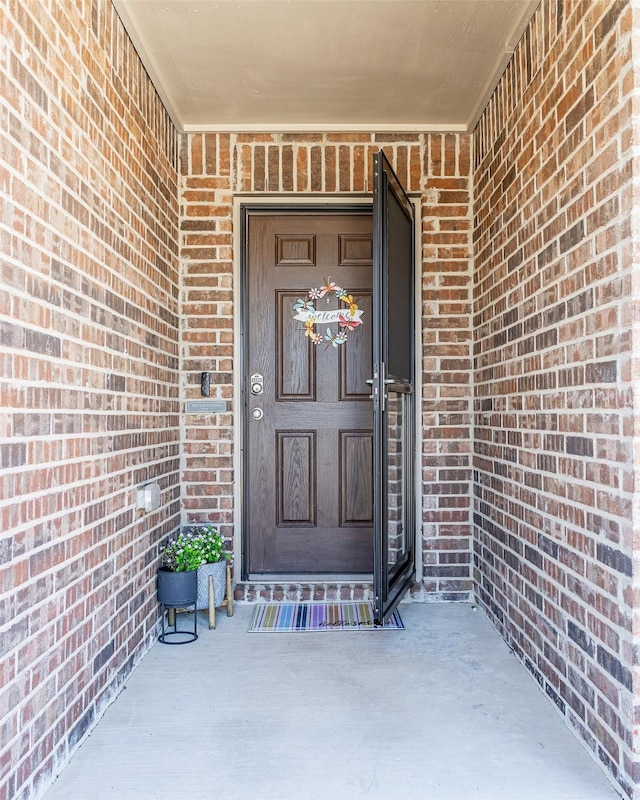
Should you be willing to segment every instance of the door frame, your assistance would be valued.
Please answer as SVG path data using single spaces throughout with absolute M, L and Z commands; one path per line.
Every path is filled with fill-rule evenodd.
M 247 311 L 244 278 L 246 268 L 247 214 L 256 211 L 287 214 L 292 212 L 319 213 L 346 213 L 366 210 L 373 213 L 373 198 L 371 194 L 332 195 L 266 194 L 238 195 L 233 197 L 233 281 L 234 335 L 233 358 L 234 367 L 232 408 L 234 423 L 233 433 L 234 509 L 234 526 L 233 549 L 235 563 L 240 567 L 235 570 L 234 582 L 252 583 L 252 579 L 248 573 L 246 545 L 248 533 L 244 529 L 245 510 L 244 491 L 244 444 L 246 436 L 245 401 L 243 378 L 245 371 L 245 348 L 244 327 Z M 422 290 L 421 226 L 416 223 L 415 230 L 415 330 L 416 373 L 415 402 L 415 435 L 416 449 L 414 463 L 415 491 L 415 512 L 416 581 L 420 582 L 423 576 L 422 555 L 422 543 L 423 527 L 421 515 L 423 494 L 421 468 L 422 328 L 421 300 Z M 371 580 L 372 574 L 353 576 L 339 576 L 335 580 Z M 327 581 L 327 575 L 305 575 L 299 578 L 307 582 L 318 580 Z M 419 221 L 420 196 L 409 195 Z M 293 582 L 299 580 L 295 575 L 279 576 L 274 575 L 273 580 Z M 264 583 L 263 577 L 253 582 Z

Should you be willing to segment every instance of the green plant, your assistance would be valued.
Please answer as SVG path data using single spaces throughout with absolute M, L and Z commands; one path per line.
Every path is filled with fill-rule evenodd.
M 180 533 L 176 539 L 168 542 L 160 551 L 163 567 L 171 571 L 177 572 L 195 570 L 199 566 L 206 563 L 212 563 L 231 558 L 231 554 L 224 550 L 224 539 L 211 523 L 184 533 Z
M 204 559 L 204 563 L 215 563 L 219 561 L 231 559 L 231 553 L 224 550 L 225 544 L 224 539 L 214 526 L 210 523 L 199 527 L 192 531 L 191 535 L 199 540 L 201 553 Z
M 190 534 L 184 534 L 180 533 L 176 539 L 169 542 L 160 551 L 163 566 L 167 569 L 174 572 L 189 571 L 194 570 L 204 562 L 199 541 L 194 539 Z

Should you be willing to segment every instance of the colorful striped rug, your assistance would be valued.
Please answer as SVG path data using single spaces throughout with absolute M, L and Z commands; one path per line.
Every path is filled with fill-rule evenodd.
M 370 630 L 381 629 L 380 626 L 375 626 L 373 620 L 373 604 L 368 602 L 318 603 L 271 603 L 257 605 L 248 632 L 283 632 L 306 631 L 347 630 Z M 384 629 L 404 629 L 404 625 L 397 610 L 395 610 L 386 625 Z

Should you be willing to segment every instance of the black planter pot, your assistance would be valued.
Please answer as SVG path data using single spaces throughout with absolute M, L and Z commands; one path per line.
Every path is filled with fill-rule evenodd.
M 178 572 L 174 572 L 162 567 L 158 570 L 157 583 L 158 601 L 168 608 L 195 606 L 197 597 L 197 570 Z
M 163 606 L 161 618 L 162 622 L 162 632 L 158 640 L 165 644 L 184 644 L 195 641 L 198 637 L 197 632 L 197 613 L 196 609 L 197 591 L 197 570 L 182 572 L 174 572 L 162 567 L 158 570 L 157 579 L 157 588 L 158 600 Z M 190 607 L 193 606 L 193 630 L 178 629 L 178 616 L 177 609 Z M 165 627 L 165 618 L 168 614 L 169 620 L 169 627 L 174 629 L 167 631 Z

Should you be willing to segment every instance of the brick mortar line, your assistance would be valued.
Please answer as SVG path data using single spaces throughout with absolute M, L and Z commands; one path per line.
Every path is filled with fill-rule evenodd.
M 114 197 L 121 201 L 121 205 L 129 211 L 130 218 L 119 218 L 132 230 L 135 223 L 152 234 L 157 241 L 168 247 L 147 223 L 141 213 L 149 210 L 149 189 L 140 183 L 137 192 L 126 193 L 117 190 L 109 178 L 110 171 L 99 170 L 92 161 L 87 160 L 82 157 L 88 168 L 86 176 L 79 172 L 70 164 L 65 165 L 78 181 L 79 185 L 87 185 L 92 192 L 91 197 L 98 200 L 102 206 L 114 208 Z M 40 188 L 29 179 L 30 169 L 19 171 L 11 166 L 11 162 L 5 162 L 4 166 L 10 175 L 35 194 L 40 193 Z M 58 184 L 58 188 L 67 193 L 91 215 L 101 219 L 97 213 L 83 198 L 82 193 L 73 189 L 65 181 Z M 52 168 L 29 153 L 28 162 L 38 174 L 43 173 L 52 178 L 58 177 Z M 156 211 L 168 218 L 169 214 L 162 211 L 168 207 L 163 197 L 151 200 Z M 109 187 L 109 198 L 104 198 L 92 180 L 93 175 L 98 176 L 101 183 Z M 49 205 L 67 215 L 70 219 L 74 219 L 54 197 L 46 195 Z M 57 155 L 57 151 L 44 139 L 39 137 L 42 144 L 46 146 L 47 153 Z M 37 135 L 35 129 L 29 124 L 28 120 L 24 120 L 24 127 L 33 135 Z M 170 231 L 162 223 L 160 227 L 168 241 L 171 237 Z M 12 195 L 11 203 L 30 215 L 30 211 L 17 205 Z M 129 244 L 123 233 L 117 233 L 118 237 L 127 244 Z M 43 226 L 52 227 L 40 217 L 36 217 Z M 135 206 L 127 202 L 127 197 L 133 197 L 136 201 Z M 157 255 L 166 258 L 159 248 L 153 248 Z M 76 248 L 81 249 L 78 241 L 70 240 Z M 123 257 L 115 250 L 112 251 L 121 261 Z M 101 164 L 111 166 L 111 162 L 105 159 Z M 173 258 L 177 258 L 177 250 L 171 253 Z M 100 238 L 99 241 L 106 250 L 107 246 Z M 10 106 L 5 106 L 13 113 L 15 109 Z M 74 142 L 68 141 L 69 147 L 74 147 Z M 107 225 L 116 234 L 117 229 Z M 115 175 L 123 174 L 113 169 Z M 149 246 L 146 237 L 142 240 Z M 149 265 L 153 267 L 153 261 L 148 261 Z M 58 228 L 52 228 L 60 235 Z M 126 167 L 123 160 L 121 167 Z M 175 208 L 173 216 L 178 212 Z M 16 142 L 15 147 L 21 148 Z
M 140 287 L 136 287 L 147 302 L 145 311 L 166 324 L 159 311 L 151 312 L 149 302 L 154 295 L 149 291 L 145 291 L 142 287 L 145 283 L 151 283 L 151 278 L 123 257 L 112 251 L 117 257 L 115 266 L 104 260 L 99 254 L 84 250 L 79 245 L 75 246 L 71 237 L 60 237 L 74 248 L 74 252 L 78 251 L 89 260 L 91 267 L 99 267 L 100 273 L 107 277 L 113 274 L 118 266 L 132 267 L 137 275 L 142 278 Z M 77 297 L 86 297 L 88 302 L 100 308 L 104 308 L 113 311 L 108 305 L 99 303 L 92 298 L 53 278 L 50 273 L 40 273 L 14 256 L 7 255 L 7 260 L 23 270 L 28 275 L 42 277 L 53 285 L 61 288 Z M 34 247 L 42 256 L 60 263 L 71 268 L 79 269 L 75 264 L 71 264 L 48 247 Z M 110 281 L 100 280 L 84 270 L 78 270 L 93 286 L 108 292 L 114 292 Z M 30 241 L 26 236 L 18 234 L 11 228 L 0 225 L 0 230 L 6 230 L 12 239 L 32 245 Z M 38 223 L 46 230 L 59 234 L 58 229 L 38 217 Z M 24 290 L 21 294 L 13 287 L 17 294 L 33 302 L 34 298 Z M 68 315 L 72 317 L 72 312 L 42 300 L 51 308 L 65 310 Z M 131 286 L 131 281 L 125 278 L 122 273 L 116 273 L 123 283 Z M 158 309 L 165 307 L 161 300 L 155 300 L 152 305 Z M 160 270 L 154 267 L 154 271 L 164 280 L 165 279 Z M 30 217 L 30 212 L 25 209 L 21 209 L 25 216 Z M 77 226 L 83 231 L 90 230 L 82 226 Z M 157 287 L 157 284 L 151 284 L 149 288 Z M 167 290 L 166 294 L 171 298 L 171 293 Z M 106 251 L 106 245 L 100 240 Z M 78 315 L 78 319 L 86 320 Z

